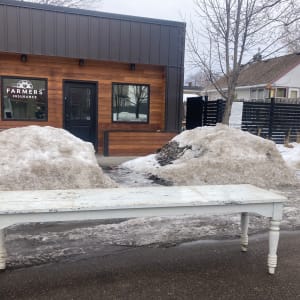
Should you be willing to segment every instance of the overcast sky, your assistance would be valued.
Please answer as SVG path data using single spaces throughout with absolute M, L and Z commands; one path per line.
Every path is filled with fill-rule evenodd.
M 99 10 L 101 11 L 122 14 L 132 15 L 137 16 L 154 18 L 171 20 L 178 21 L 184 21 L 191 14 L 193 6 L 193 0 L 128 0 L 102 0 Z

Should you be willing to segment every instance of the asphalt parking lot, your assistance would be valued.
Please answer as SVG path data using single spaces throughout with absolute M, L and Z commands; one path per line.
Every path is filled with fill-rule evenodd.
M 106 251 L 100 251 L 92 255 L 76 256 L 76 258 L 49 264 L 17 269 L 8 269 L 0 274 L 0 299 L 96 299 L 240 299 L 300 299 L 300 231 L 281 233 L 278 256 L 279 264 L 276 274 L 272 276 L 267 273 L 266 261 L 268 246 L 268 234 L 255 235 L 250 238 L 250 247 L 247 253 L 239 252 L 239 240 L 205 241 L 182 244 L 171 248 L 153 247 L 112 247 Z

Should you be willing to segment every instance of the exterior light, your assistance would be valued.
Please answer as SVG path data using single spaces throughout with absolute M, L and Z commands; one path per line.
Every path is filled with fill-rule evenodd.
M 27 55 L 26 54 L 22 54 L 20 58 L 21 61 L 25 63 L 26 61 L 27 63 Z
M 133 63 L 130 64 L 130 69 L 131 71 L 135 71 L 136 67 L 137 66 Z

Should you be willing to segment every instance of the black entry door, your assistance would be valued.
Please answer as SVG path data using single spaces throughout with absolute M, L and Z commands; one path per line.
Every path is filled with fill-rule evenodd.
M 71 82 L 67 81 L 69 82 L 64 82 L 64 128 L 76 136 L 86 141 L 93 143 L 96 149 L 96 127 L 96 116 L 97 118 L 96 109 L 96 84 L 92 83 L 78 82 Z

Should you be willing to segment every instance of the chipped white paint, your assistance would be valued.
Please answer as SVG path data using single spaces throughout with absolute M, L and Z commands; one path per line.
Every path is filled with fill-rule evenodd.
M 243 252 L 247 252 L 248 242 L 248 231 L 249 217 L 248 213 L 242 213 L 241 216 L 241 249 Z
M 275 233 L 270 234 L 270 252 L 268 262 L 271 274 L 275 270 L 276 264 L 275 259 L 279 235 L 279 223 L 282 217 L 282 204 L 286 197 L 246 184 L 244 185 L 217 185 L 195 186 L 149 187 L 127 188 L 93 189 L 71 190 L 8 191 L 0 191 L 0 269 L 5 269 L 5 253 L 3 228 L 17 223 L 99 219 L 124 218 L 154 216 L 177 216 L 190 214 L 209 215 L 236 213 L 242 213 L 241 223 L 242 227 L 241 243 L 243 251 L 247 248 L 248 240 L 247 232 L 248 228 L 248 212 L 257 213 L 270 218 L 278 223 L 278 238 Z M 274 232 L 274 224 L 270 231 Z
M 4 243 L 5 242 L 4 229 L 1 229 L 0 227 L 0 270 L 3 269 L 5 269 L 6 265 L 6 251 Z

